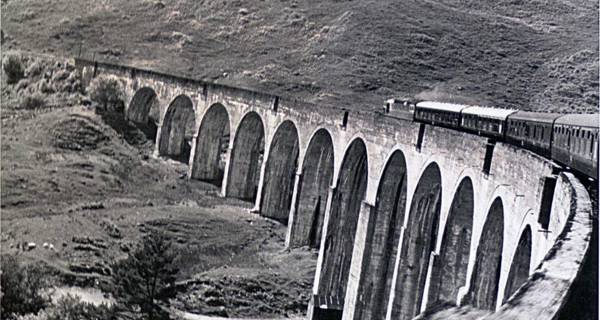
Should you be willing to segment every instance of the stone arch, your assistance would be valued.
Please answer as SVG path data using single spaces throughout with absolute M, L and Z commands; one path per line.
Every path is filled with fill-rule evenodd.
M 157 133 L 157 128 L 160 121 L 160 104 L 156 91 L 149 87 L 143 87 L 136 91 L 129 104 L 126 110 L 125 118 L 135 123 L 138 128 L 154 143 Z
M 506 287 L 504 292 L 503 303 L 524 283 L 525 283 L 528 278 L 531 259 L 532 243 L 532 234 L 530 226 L 528 224 L 523 231 L 519 240 L 512 262 L 508 276 Z
M 295 125 L 292 121 L 287 120 L 279 125 L 271 141 L 269 152 L 266 162 L 262 195 L 261 200 L 261 214 L 287 224 L 291 204 L 298 159 L 299 149 L 299 138 L 297 129 Z
M 444 303 L 448 303 L 455 304 L 459 288 L 466 285 L 466 281 L 470 250 L 473 225 L 474 205 L 474 193 L 472 180 L 468 177 L 464 177 L 460 183 L 454 195 L 449 211 L 442 238 L 441 246 L 438 257 L 434 260 L 428 298 L 428 307 L 431 308 Z
M 433 161 L 424 170 L 418 182 L 412 199 L 407 223 L 401 247 L 401 255 L 399 261 L 396 286 L 392 312 L 392 319 L 411 319 L 419 313 L 424 291 L 431 254 L 435 249 L 440 214 L 442 189 L 441 173 L 438 165 Z
M 362 139 L 356 138 L 351 143 L 344 156 L 338 177 L 338 181 L 331 200 L 331 207 L 325 237 L 325 244 L 323 252 L 323 263 L 319 283 L 319 294 L 331 297 L 336 301 L 343 303 L 345 296 L 351 262 L 358 219 L 362 203 L 366 193 L 368 178 L 368 163 L 366 146 Z
M 229 115 L 225 107 L 221 104 L 217 103 L 212 105 L 206 112 L 199 128 L 196 142 L 196 146 L 191 177 L 196 179 L 210 182 L 220 186 L 222 182 L 225 166 L 225 156 L 228 149 L 230 134 Z
M 298 189 L 297 200 L 297 207 L 291 233 L 290 246 L 295 247 L 306 245 L 314 248 L 318 248 L 320 244 L 321 234 L 329 191 L 333 176 L 334 164 L 334 150 L 331 136 L 326 129 L 319 129 L 313 136 L 310 141 L 302 163 L 301 179 Z
M 363 299 L 359 300 L 355 313 L 355 319 L 384 319 L 386 314 L 388 298 L 390 294 L 397 251 L 397 247 L 404 219 L 407 194 L 407 168 L 404 154 L 397 149 L 388 160 L 381 177 L 378 188 L 375 207 L 369 220 L 363 262 L 364 268 L 360 279 L 359 290 Z
M 185 95 L 179 95 L 171 102 L 164 117 L 161 129 L 161 134 L 159 142 L 159 155 L 164 155 L 187 164 L 188 162 L 191 149 L 191 143 L 195 127 L 195 123 L 194 106 L 191 98 Z
M 230 157 L 229 164 L 229 171 L 226 188 L 226 196 L 255 201 L 260 177 L 260 171 L 263 158 L 265 139 L 265 132 L 263 122 L 260 116 L 255 112 L 250 112 L 244 116 L 235 132 L 233 146 Z
M 494 310 L 496 305 L 501 269 L 503 242 L 504 220 L 504 215 L 503 202 L 499 196 L 493 202 L 488 212 L 486 220 L 484 224 L 477 250 L 470 286 L 470 292 L 468 298 L 468 304 L 480 309 Z

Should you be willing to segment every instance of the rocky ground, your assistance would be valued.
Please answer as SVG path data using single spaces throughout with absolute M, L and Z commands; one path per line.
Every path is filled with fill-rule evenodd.
M 393 96 L 481 104 L 530 110 L 574 112 L 595 112 L 598 108 L 598 0 L 538 0 L 532 1 L 494 0 L 476 1 L 454 0 L 401 1 L 389 0 L 328 1 L 156 0 L 122 1 L 116 0 L 2 0 L 2 24 L 4 48 L 19 48 L 68 56 L 76 56 L 113 61 L 291 96 L 325 105 L 337 105 L 352 109 L 379 109 L 384 100 Z
M 68 83 L 74 68 L 66 61 L 55 61 L 45 58 L 25 58 L 26 67 L 39 63 L 43 71 L 37 76 L 30 75 L 16 84 L 2 84 L 2 169 L 1 173 L 2 227 L 0 246 L 2 254 L 16 254 L 24 260 L 47 265 L 49 272 L 56 275 L 59 280 L 58 286 L 74 286 L 104 289 L 111 273 L 110 263 L 123 257 L 145 234 L 154 229 L 163 230 L 175 242 L 178 253 L 177 264 L 181 271 L 179 275 L 179 294 L 172 304 L 178 310 L 201 314 L 252 317 L 294 316 L 306 312 L 316 261 L 316 252 L 304 248 L 289 252 L 284 250 L 285 226 L 249 213 L 250 203 L 217 197 L 217 187 L 206 183 L 184 179 L 187 167 L 179 162 L 149 157 L 153 146 L 140 131 L 123 121 L 119 122 L 78 103 L 87 98 L 61 84 Z M 26 109 L 21 102 L 32 92 L 40 93 L 38 84 L 44 81 L 57 89 L 43 95 L 45 103 Z M 64 71 L 68 73 L 62 81 L 55 75 Z

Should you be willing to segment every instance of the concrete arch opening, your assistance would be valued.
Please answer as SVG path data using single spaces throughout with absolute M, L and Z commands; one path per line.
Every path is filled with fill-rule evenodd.
M 503 299 L 503 304 L 514 293 L 515 293 L 520 286 L 528 280 L 531 257 L 532 243 L 532 234 L 530 226 L 527 226 L 524 230 L 519 240 L 513 259 L 509 273 Z
M 357 302 L 354 319 L 385 319 L 387 304 L 391 289 L 398 244 L 405 213 L 407 190 L 407 171 L 405 158 L 402 152 L 396 150 L 387 163 L 379 184 L 375 208 L 369 222 L 365 247 L 362 274 L 360 279 L 359 290 L 363 299 Z
M 284 121 L 277 129 L 272 139 L 268 156 L 266 162 L 262 197 L 261 200 L 261 214 L 287 224 L 293 191 L 299 151 L 299 141 L 298 132 L 293 122 L 289 121 Z
M 210 182 L 221 187 L 223 177 L 230 136 L 229 116 L 224 106 L 220 104 L 213 104 L 206 112 L 202 120 L 198 133 L 191 177 L 194 179 Z
M 305 154 L 302 169 L 302 174 L 297 196 L 298 202 L 292 229 L 290 240 L 290 247 L 298 247 L 307 245 L 313 248 L 318 248 L 320 244 L 327 199 L 333 176 L 334 164 L 334 155 L 332 138 L 326 129 L 319 129 L 312 138 Z
M 455 193 L 449 212 L 442 239 L 439 255 L 434 261 L 430 283 L 428 299 L 428 308 L 434 308 L 439 305 L 444 304 L 456 304 L 457 295 L 460 288 L 466 285 L 467 270 L 471 243 L 471 238 L 473 225 L 474 203 L 474 194 L 473 185 L 471 179 L 467 177 L 461 181 Z
M 168 108 L 163 121 L 161 131 L 161 135 L 159 143 L 159 155 L 163 155 L 186 164 L 188 163 L 191 149 L 191 140 L 192 142 L 195 126 L 195 118 L 192 100 L 187 95 L 178 95 L 171 103 Z
M 351 262 L 358 219 L 361 207 L 366 191 L 368 179 L 368 168 L 366 147 L 362 139 L 355 139 L 347 150 L 339 174 L 338 181 L 331 200 L 330 216 L 325 237 L 325 247 L 323 253 L 323 262 L 318 289 L 319 295 L 329 297 L 329 301 L 335 301 L 330 308 L 334 310 L 334 317 L 340 317 L 343 307 Z
M 158 125 L 160 122 L 160 104 L 156 93 L 152 88 L 144 87 L 136 91 L 127 109 L 125 116 L 126 120 L 132 121 L 142 131 L 146 137 L 154 143 L 156 139 Z
M 496 305 L 501 269 L 504 225 L 503 221 L 504 215 L 503 204 L 501 198 L 496 198 L 493 202 L 488 212 L 486 220 L 484 224 L 477 251 L 470 287 L 470 291 L 467 303 L 476 308 L 490 310 L 494 310 Z
M 402 243 L 392 311 L 392 319 L 412 319 L 419 313 L 424 291 L 431 255 L 435 248 L 436 243 L 442 192 L 441 181 L 441 175 L 439 167 L 436 163 L 431 163 L 424 171 L 418 183 L 411 203 L 409 215 Z
M 233 148 L 231 152 L 230 159 L 228 179 L 226 189 L 226 195 L 232 197 L 253 201 L 256 199 L 257 192 L 260 176 L 260 172 L 264 151 L 264 127 L 263 122 L 259 115 L 254 112 L 249 112 L 241 121 L 235 133 Z

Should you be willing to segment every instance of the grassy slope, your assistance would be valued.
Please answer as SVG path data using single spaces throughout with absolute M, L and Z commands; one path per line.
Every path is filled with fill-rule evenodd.
M 123 62 L 297 97 L 326 105 L 333 104 L 366 109 L 378 107 L 390 95 L 484 104 L 533 110 L 596 111 L 598 103 L 598 2 L 575 0 L 495 1 L 434 0 L 424 1 L 237 1 L 215 0 L 143 1 L 131 2 L 111 0 L 46 1 L 12 0 L 2 5 L 2 29 L 9 38 L 7 46 L 49 52 L 61 55 L 77 55 L 81 42 L 83 55 Z

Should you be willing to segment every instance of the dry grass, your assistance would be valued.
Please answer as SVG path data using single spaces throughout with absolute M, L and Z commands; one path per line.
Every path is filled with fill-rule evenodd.
M 591 95 L 569 97 L 561 92 L 582 89 L 586 92 L 597 91 L 597 82 L 583 82 L 570 89 L 571 81 L 549 76 L 553 69 L 568 65 L 567 58 L 582 50 L 592 51 L 575 68 L 591 67 L 592 73 L 597 73 L 598 49 L 598 2 L 581 0 L 489 1 L 440 0 L 436 1 L 373 1 L 329 2 L 313 1 L 249 2 L 217 0 L 193 1 L 148 1 L 126 2 L 111 0 L 99 2 L 86 0 L 45 2 L 25 0 L 3 4 L 3 29 L 10 39 L 7 46 L 50 52 L 61 55 L 77 55 L 81 51 L 85 56 L 131 64 L 292 96 L 326 105 L 343 105 L 350 108 L 375 109 L 389 96 L 413 96 L 434 93 L 442 99 L 468 100 L 474 103 L 535 110 L 570 110 L 577 104 L 577 111 L 595 111 L 599 99 Z

